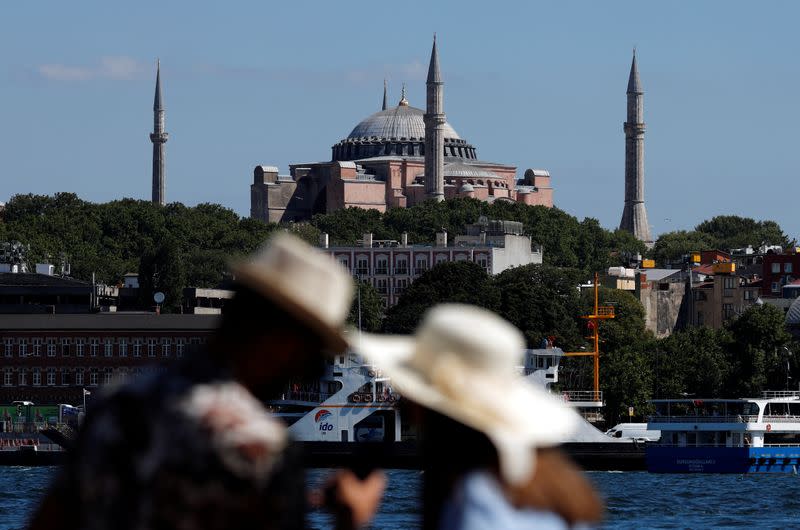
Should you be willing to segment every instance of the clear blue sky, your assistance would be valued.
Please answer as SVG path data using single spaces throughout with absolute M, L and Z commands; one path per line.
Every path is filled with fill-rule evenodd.
M 152 107 L 155 59 L 161 57 L 167 117 L 167 200 L 187 203 L 218 202 L 246 216 L 254 165 L 277 165 L 285 174 L 290 163 L 328 160 L 331 145 L 343 138 L 360 119 L 379 109 L 383 77 L 390 81 L 390 100 L 398 100 L 401 82 L 406 81 L 412 106 L 424 106 L 424 77 L 433 32 L 438 32 L 448 119 L 460 134 L 476 146 L 482 159 L 551 171 L 557 206 L 581 218 L 597 217 L 605 227 L 617 227 L 623 204 L 625 91 L 632 47 L 637 47 L 645 100 L 646 202 L 655 233 L 694 226 L 698 221 L 725 213 L 777 220 L 792 237 L 800 236 L 797 202 L 800 171 L 800 31 L 800 2 L 739 2 L 735 1 L 629 2 L 412 2 L 341 1 L 269 2 L 69 2 L 2 2 L 0 19 L 0 202 L 17 193 L 72 191 L 92 202 L 124 197 L 150 198 Z

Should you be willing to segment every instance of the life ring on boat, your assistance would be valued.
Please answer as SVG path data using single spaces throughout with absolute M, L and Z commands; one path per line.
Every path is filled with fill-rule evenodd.
M 376 373 L 374 370 L 369 370 L 368 372 L 368 376 L 371 377 L 375 377 Z
M 353 402 L 357 403 L 361 402 L 361 395 L 357 393 L 356 393 L 351 396 Z
M 396 396 L 392 395 L 390 395 L 387 401 L 391 403 L 395 403 L 397 399 Z
M 766 431 L 769 432 L 772 430 L 771 424 L 767 424 L 766 427 Z

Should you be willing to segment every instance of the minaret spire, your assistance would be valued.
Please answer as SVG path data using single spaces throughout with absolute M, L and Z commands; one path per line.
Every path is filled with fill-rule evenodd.
M 638 239 L 652 245 L 653 240 L 651 234 L 644 202 L 644 138 L 645 126 L 643 112 L 643 91 L 637 65 L 636 52 L 634 48 L 627 90 L 627 119 L 624 124 L 625 142 L 625 200 L 623 213 L 620 225 L 620 229 L 630 232 Z
M 161 205 L 165 204 L 165 144 L 169 136 L 165 131 L 165 111 L 163 103 L 160 75 L 160 60 L 158 60 L 155 92 L 153 108 L 154 116 L 154 129 L 150 136 L 151 141 L 153 145 L 152 168 L 152 202 Z
M 382 109 L 383 111 L 387 110 L 387 82 L 385 78 L 384 80 L 383 95 Z
M 425 183 L 427 196 L 437 201 L 444 201 L 444 125 L 446 121 L 443 103 L 443 83 L 440 72 L 436 37 L 435 33 L 433 42 L 426 86 L 426 111 L 424 116 L 425 130 Z

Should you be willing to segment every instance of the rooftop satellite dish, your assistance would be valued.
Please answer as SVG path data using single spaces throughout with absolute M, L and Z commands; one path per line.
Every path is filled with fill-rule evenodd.
M 160 304 L 164 302 L 165 298 L 165 296 L 163 292 L 156 292 L 153 297 L 154 301 L 158 304 Z

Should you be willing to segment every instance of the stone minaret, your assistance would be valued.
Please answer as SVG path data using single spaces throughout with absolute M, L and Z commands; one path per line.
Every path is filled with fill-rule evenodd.
M 154 129 L 150 136 L 151 141 L 153 145 L 152 168 L 152 202 L 161 205 L 165 204 L 165 144 L 169 136 L 165 131 L 165 111 L 162 102 L 162 98 L 160 78 L 160 60 L 157 67 L 157 74 L 153 109 L 154 115 Z
M 627 91 L 627 120 L 624 124 L 625 142 L 625 203 L 620 228 L 630 232 L 638 239 L 648 244 L 653 243 L 644 202 L 644 140 L 645 124 L 643 120 L 643 92 L 638 71 L 635 50 L 634 50 Z
M 427 91 L 426 112 L 424 116 L 425 130 L 425 183 L 427 196 L 438 201 L 444 200 L 444 125 L 446 121 L 443 104 L 443 84 L 440 73 L 436 40 L 435 35 L 433 44 L 426 86 Z

